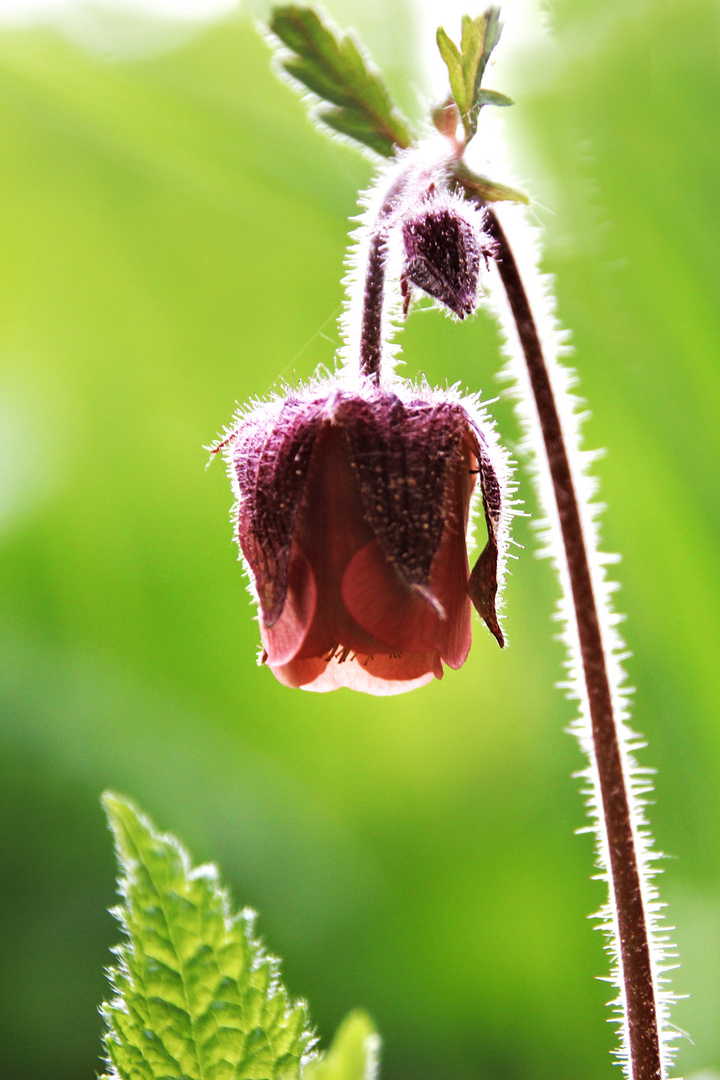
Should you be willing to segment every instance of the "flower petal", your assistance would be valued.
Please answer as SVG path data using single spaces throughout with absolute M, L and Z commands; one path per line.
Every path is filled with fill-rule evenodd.
M 284 664 L 267 664 L 275 677 L 284 685 L 291 688 L 306 688 L 323 674 L 327 665 L 325 661 L 318 657 L 300 659 L 296 658 Z
M 341 428 L 327 424 L 318 436 L 309 471 L 304 501 L 297 523 L 297 539 L 311 566 L 317 591 L 314 618 L 298 658 L 322 657 L 332 653 L 338 645 L 355 653 L 370 655 L 383 648 L 382 643 L 364 630 L 349 614 L 341 594 L 341 583 L 348 563 L 359 549 L 371 539 L 372 532 L 363 515 L 362 500 Z
M 277 403 L 271 403 L 242 418 L 239 426 L 227 442 L 226 455 L 237 499 L 237 539 L 253 577 L 265 626 L 271 626 L 280 617 L 286 598 L 291 541 L 305 486 L 307 473 L 315 442 L 323 420 L 324 399 L 303 400 L 288 398 L 278 407 Z
M 395 394 L 380 390 L 373 395 L 344 399 L 337 411 L 338 423 L 342 424 L 362 498 L 364 516 L 389 562 L 398 570 L 409 586 L 427 588 L 431 569 L 444 529 L 446 492 L 459 445 L 468 421 L 466 413 L 453 403 L 428 401 L 421 396 L 404 401 Z
M 301 648 L 311 625 L 316 608 L 317 590 L 312 567 L 297 543 L 293 540 L 288 570 L 286 599 L 280 616 L 271 627 L 266 626 L 261 615 L 260 622 L 261 639 L 267 655 L 267 662 L 272 667 L 285 665 L 295 657 Z
M 394 651 L 426 652 L 439 649 L 444 635 L 439 614 L 430 602 L 404 582 L 385 557 L 378 539 L 368 542 L 350 561 L 342 579 L 342 598 L 351 617 L 368 633 Z
M 329 661 L 317 660 L 297 660 L 279 669 L 272 669 L 276 677 L 286 685 L 322 693 L 344 687 L 376 696 L 392 696 L 415 689 L 430 682 L 435 677 L 442 678 L 442 666 L 437 652 L 420 654 L 416 653 L 405 653 L 397 657 L 382 656 L 364 657 L 342 660 L 337 657 Z
M 346 650 L 341 650 L 330 660 L 315 657 L 309 658 L 296 657 L 286 664 L 269 665 L 275 677 L 285 686 L 323 693 L 344 687 L 376 696 L 392 696 L 415 689 L 432 681 L 433 677 L 441 679 L 444 673 L 438 651 L 418 652 L 404 652 L 399 654 L 367 656 L 360 655 L 348 657 Z
M 471 606 L 468 594 L 469 564 L 467 555 L 466 534 L 470 498 L 474 484 L 473 468 L 477 461 L 464 442 L 456 466 L 447 501 L 447 513 L 444 533 L 430 574 L 430 589 L 445 611 L 441 649 L 442 660 L 454 669 L 458 669 L 466 660 L 471 644 Z
M 380 679 L 385 679 L 391 682 L 414 682 L 419 678 L 424 678 L 431 673 L 435 678 L 442 679 L 443 675 L 443 669 L 439 653 L 435 649 L 424 652 L 406 651 L 396 655 L 377 655 L 367 658 L 358 657 L 358 662 L 370 676 Z

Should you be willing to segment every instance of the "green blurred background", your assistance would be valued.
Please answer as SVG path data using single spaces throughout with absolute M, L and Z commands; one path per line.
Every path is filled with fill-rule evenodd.
M 502 654 L 479 624 L 468 664 L 427 689 L 396 699 L 291 693 L 254 665 L 258 635 L 228 524 L 229 488 L 219 463 L 205 472 L 205 450 L 239 403 L 333 360 L 348 216 L 371 173 L 367 160 L 312 129 L 296 96 L 271 76 L 268 51 L 247 14 L 178 34 L 133 23 L 130 48 L 85 47 L 50 28 L 9 28 L 0 33 L 0 807 L 0 1027 L 3 1080 L 89 1080 L 99 1067 L 99 1005 L 113 941 L 114 863 L 97 796 L 108 785 L 136 798 L 159 824 L 183 836 L 197 860 L 217 859 L 237 901 L 260 909 L 259 927 L 293 994 L 306 996 L 324 1043 L 351 1006 L 365 1005 L 383 1033 L 386 1080 L 572 1080 L 612 1076 L 603 943 L 588 921 L 604 894 L 590 878 L 592 854 L 576 779 L 583 760 L 565 729 L 574 711 L 555 688 L 564 658 L 551 617 L 558 590 L 549 565 L 536 559 L 532 517 L 516 524 L 521 550 L 508 585 L 509 648 Z M 661 884 L 682 956 L 674 1021 L 692 1037 L 681 1040 L 678 1073 L 720 1069 L 720 728 L 717 724 L 720 587 L 718 552 L 720 8 L 709 0 L 555 0 L 552 45 L 537 32 L 504 63 L 501 89 L 519 102 L 504 114 L 517 167 L 547 232 L 546 268 L 556 274 L 561 318 L 573 331 L 583 392 L 592 409 L 586 444 L 610 451 L 601 463 L 605 548 L 618 552 L 636 725 L 650 740 L 641 760 L 659 769 L 652 825 L 667 860 Z M 442 3 L 428 13 L 410 1 L 360 3 L 328 3 L 339 22 L 356 24 L 407 110 L 419 117 L 431 27 L 441 21 L 456 34 Z M 412 318 L 403 339 L 408 372 L 498 393 L 498 338 L 485 315 L 459 327 L 427 311 Z M 507 444 L 519 454 L 512 404 L 504 395 L 494 407 Z M 521 454 L 521 495 L 533 517 L 536 504 Z

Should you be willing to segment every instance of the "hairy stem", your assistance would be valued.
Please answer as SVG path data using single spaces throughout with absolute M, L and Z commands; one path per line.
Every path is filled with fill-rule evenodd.
M 358 364 L 360 373 L 379 384 L 386 340 L 386 327 L 384 323 L 388 301 L 386 286 L 389 235 L 400 216 L 405 202 L 411 203 L 425 188 L 430 181 L 435 165 L 417 162 L 411 154 L 406 157 L 389 181 L 374 216 L 367 221 L 367 241 L 362 256 L 364 275 L 362 279 L 362 300 Z M 448 159 L 446 150 L 443 157 Z
M 364 285 L 359 364 L 361 374 L 371 377 L 379 383 L 383 346 L 383 330 L 382 325 L 384 301 L 386 238 L 383 230 L 378 230 L 370 239 Z
M 586 688 L 604 825 L 609 853 L 609 883 L 613 895 L 619 934 L 619 953 L 628 1027 L 631 1074 L 634 1080 L 661 1080 L 662 1074 L 656 996 L 651 959 L 651 951 L 630 802 L 629 777 L 625 776 L 605 651 L 580 510 L 557 406 L 534 319 L 513 253 L 495 213 L 487 211 L 487 227 L 496 244 L 496 263 L 517 329 L 530 381 L 545 446 L 560 525 L 579 640 L 582 670 Z
M 408 171 L 407 166 L 394 179 L 386 192 L 376 216 L 370 227 L 365 260 L 359 352 L 358 358 L 360 373 L 373 379 L 379 385 L 384 351 L 384 328 L 383 323 L 386 301 L 386 269 L 388 234 L 391 216 L 406 184 Z

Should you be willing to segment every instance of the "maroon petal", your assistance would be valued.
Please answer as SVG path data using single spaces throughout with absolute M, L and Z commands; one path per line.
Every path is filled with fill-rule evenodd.
M 457 669 L 466 661 L 471 643 L 471 606 L 467 591 L 469 572 L 466 539 L 470 500 L 475 481 L 474 470 L 476 458 L 465 440 L 456 461 L 455 472 L 446 494 L 446 515 L 445 530 L 433 566 L 430 579 L 430 589 L 444 609 L 446 616 L 441 650 L 442 658 L 450 667 Z
M 286 601 L 279 617 L 273 625 L 269 627 L 260 618 L 260 629 L 262 642 L 267 655 L 267 663 L 272 667 L 285 665 L 295 657 L 301 649 L 306 637 L 316 610 L 317 590 L 311 565 L 297 544 L 293 540 L 288 569 Z
M 471 604 L 467 592 L 469 569 L 464 531 L 454 524 L 448 526 L 437 556 L 431 577 L 432 592 L 442 604 L 446 614 L 441 642 L 441 658 L 453 669 L 458 669 L 466 661 L 471 645 Z
M 435 649 L 424 652 L 418 652 L 408 651 L 398 655 L 385 656 L 377 655 L 368 659 L 362 666 L 372 677 L 394 682 L 416 681 L 419 677 L 424 679 L 431 674 L 434 678 L 443 679 L 443 669 L 439 654 Z
M 368 398 L 350 398 L 343 402 L 340 417 L 361 491 L 364 514 L 388 561 L 410 585 L 422 590 L 429 587 L 430 573 L 445 527 L 447 490 L 462 436 L 467 429 L 469 418 L 463 409 L 453 403 L 430 402 L 422 398 L 403 403 L 396 395 L 380 392 Z
M 437 652 L 407 652 L 401 657 L 366 657 L 360 656 L 343 660 L 337 658 L 327 661 L 316 657 L 303 660 L 295 659 L 286 664 L 272 665 L 270 669 L 277 680 L 285 686 L 324 693 L 344 687 L 372 694 L 376 697 L 385 698 L 424 686 L 435 678 L 443 678 L 443 667 Z
M 228 444 L 228 454 L 238 493 L 238 541 L 253 575 L 265 627 L 271 627 L 281 615 L 285 602 L 293 530 L 302 500 L 310 460 L 323 417 L 325 399 L 302 401 L 289 398 L 277 412 L 259 410 L 240 425 Z
M 319 657 L 300 659 L 294 659 L 285 664 L 277 665 L 268 665 L 275 676 L 282 684 L 291 688 L 304 688 L 313 683 L 322 676 L 327 667 L 327 663 Z
M 434 678 L 442 678 L 442 665 L 437 652 L 423 654 L 407 653 L 399 657 L 380 656 L 370 657 L 360 655 L 352 659 L 348 658 L 343 661 L 338 658 L 327 661 L 319 659 L 295 660 L 281 668 L 271 668 L 277 679 L 285 685 L 323 693 L 344 687 L 376 696 L 391 696 L 410 691 L 428 683 Z
M 348 564 L 342 583 L 342 598 L 351 617 L 369 634 L 384 644 L 392 651 L 407 651 L 422 652 L 438 650 L 444 636 L 442 623 L 437 611 L 429 601 L 405 583 L 384 556 L 379 540 L 375 539 L 363 547 Z
M 340 429 L 328 422 L 318 436 L 308 475 L 303 506 L 297 521 L 297 538 L 312 567 L 317 590 L 316 614 L 298 658 L 326 656 L 339 646 L 368 655 L 384 646 L 353 620 L 342 597 L 341 585 L 348 562 L 372 537 L 372 532 L 363 515 L 362 501 L 356 477 L 352 469 L 347 446 Z

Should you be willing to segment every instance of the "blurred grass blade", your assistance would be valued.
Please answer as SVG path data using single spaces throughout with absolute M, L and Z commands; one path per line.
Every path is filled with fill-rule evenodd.
M 407 123 L 392 104 L 389 93 L 379 72 L 368 62 L 351 34 L 339 35 L 312 8 L 289 5 L 273 9 L 269 25 L 272 32 L 292 55 L 279 55 L 280 66 L 293 80 L 312 92 L 321 101 L 312 112 L 314 116 L 333 130 L 363 144 L 383 156 L 391 156 L 396 149 L 409 146 L 411 138 Z
M 380 1040 L 370 1019 L 362 1010 L 356 1010 L 348 1015 L 338 1029 L 332 1045 L 326 1055 L 319 1060 L 311 1062 L 303 1072 L 303 1080 L 377 1080 Z
M 109 973 L 116 996 L 101 1009 L 107 1025 L 105 1044 L 110 1070 L 105 1080 L 157 1080 L 180 1076 L 185 1080 L 233 1077 L 249 1080 L 294 1080 L 313 1041 L 303 1003 L 291 1003 L 278 978 L 278 962 L 267 956 L 252 935 L 253 915 L 246 911 L 233 915 L 214 866 L 192 867 L 187 853 L 173 836 L 159 834 L 128 800 L 106 792 L 103 801 L 114 836 L 120 869 L 119 888 L 123 903 L 114 911 L 128 939 L 115 950 L 119 962 Z
M 438 48 L 447 67 L 452 93 L 461 115 L 467 142 L 476 134 L 479 111 L 484 104 L 513 105 L 511 98 L 493 91 L 481 89 L 482 80 L 490 57 L 501 36 L 502 26 L 499 20 L 499 8 L 491 7 L 474 19 L 467 15 L 462 16 L 462 32 L 460 49 L 450 38 L 442 27 L 438 28 L 437 35 Z

